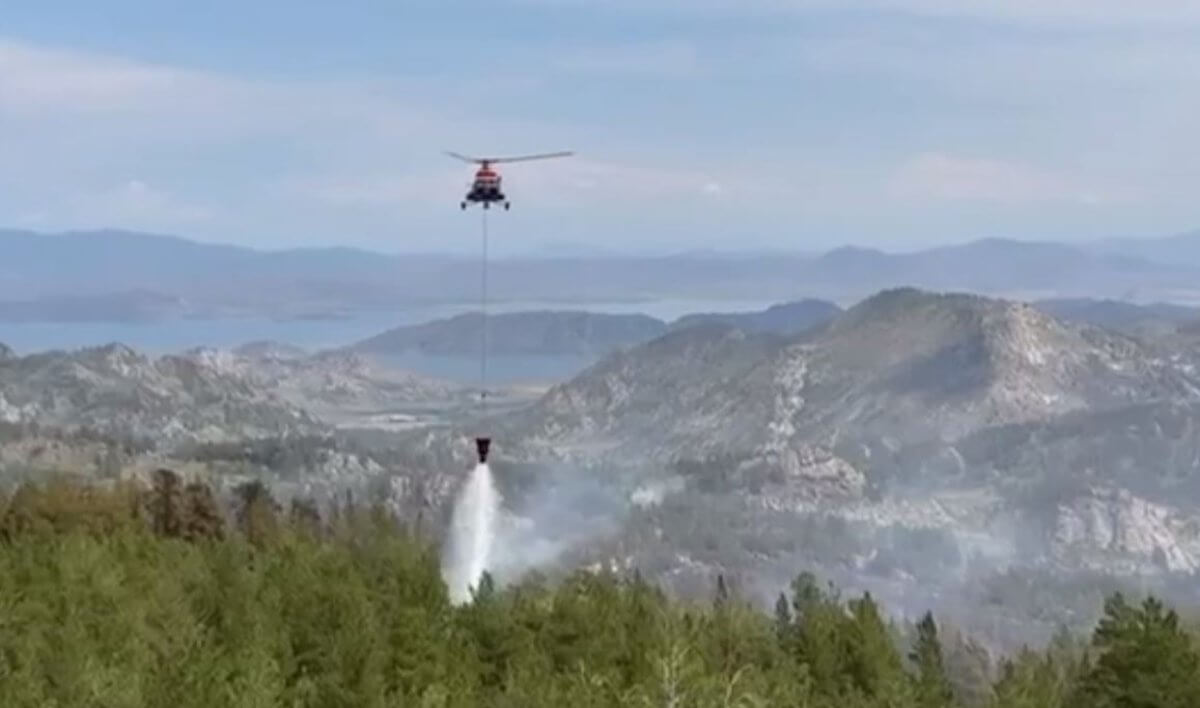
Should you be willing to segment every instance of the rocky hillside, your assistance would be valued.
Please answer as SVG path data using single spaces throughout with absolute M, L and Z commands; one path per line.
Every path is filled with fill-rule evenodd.
M 359 351 L 311 355 L 263 342 L 236 352 L 205 350 L 153 360 L 118 346 L 17 358 L 0 347 L 0 420 L 86 427 L 171 441 L 173 458 L 230 476 L 262 473 L 299 493 L 335 496 L 340 484 L 382 490 L 399 506 L 439 519 L 474 459 L 470 437 L 484 431 L 494 436 L 494 472 L 506 502 L 499 542 L 505 578 L 552 559 L 638 569 L 672 587 L 710 594 L 715 573 L 752 580 L 773 593 L 800 569 L 811 569 L 845 587 L 867 589 L 894 607 L 963 607 L 962 621 L 1016 622 L 1006 608 L 1019 606 L 1048 633 L 1061 621 L 1078 621 L 1077 608 L 1101 575 L 1156 577 L 1167 587 L 1195 588 L 1200 551 L 1200 350 L 1185 338 L 1138 338 L 1083 322 L 1057 319 L 1036 307 L 998 299 L 900 289 L 882 292 L 800 334 L 764 332 L 747 320 L 694 322 L 616 351 L 522 410 L 506 410 L 487 422 L 459 420 L 453 428 L 343 430 L 331 435 L 328 424 L 338 412 L 462 402 L 455 387 L 381 368 Z M 107 442 L 47 435 L 0 423 L 0 469 L 38 457 L 56 464 L 110 469 L 127 463 Z
M 827 323 L 842 311 L 833 303 L 811 299 L 774 305 L 762 311 L 688 314 L 669 323 L 641 314 L 606 314 L 572 311 L 536 311 L 494 314 L 488 319 L 488 348 L 491 355 L 578 356 L 599 358 L 615 351 L 645 343 L 666 333 L 703 325 L 721 324 L 748 332 L 794 335 Z M 353 345 L 351 351 L 376 355 L 397 355 L 414 352 L 430 355 L 477 356 L 480 350 L 483 320 L 477 312 L 418 325 L 396 328 Z
M 69 352 L 59 351 L 19 357 L 0 347 L 0 486 L 31 476 L 63 472 L 110 479 L 119 476 L 146 477 L 161 466 L 204 479 L 225 491 L 250 478 L 267 482 L 281 500 L 297 494 L 329 501 L 351 492 L 358 498 L 382 499 L 423 514 L 447 500 L 460 467 L 451 467 L 398 447 L 381 426 L 369 424 L 376 415 L 389 419 L 398 410 L 452 408 L 462 394 L 453 386 L 381 367 L 358 355 L 341 352 L 310 355 L 265 343 L 234 352 L 204 349 L 154 359 L 117 344 Z
M 940 577 L 981 582 L 979 574 L 1017 565 L 1051 572 L 1188 573 L 1200 570 L 1200 387 L 1195 350 L 1173 349 L 1086 324 L 1062 322 L 1024 303 L 898 288 L 869 298 L 815 331 L 785 339 L 713 324 L 679 331 L 607 359 L 551 391 L 524 415 L 497 423 L 500 454 L 511 459 L 554 460 L 592 475 L 638 469 L 646 482 L 633 495 L 655 500 L 605 553 L 675 579 L 725 570 L 757 575 L 800 565 L 813 566 L 900 603 L 948 590 Z
M 232 352 L 199 348 L 184 355 L 199 365 L 234 376 L 263 391 L 267 391 L 296 406 L 304 408 L 325 419 L 335 419 L 347 413 L 381 411 L 418 404 L 429 404 L 452 401 L 463 395 L 461 388 L 455 385 L 380 365 L 366 356 L 344 351 L 324 352 L 309 356 L 288 348 L 261 345 Z
M 757 442 L 759 423 L 769 414 L 774 396 L 758 371 L 779 352 L 784 341 L 769 335 L 748 334 L 729 325 L 713 324 L 682 329 L 625 353 L 617 353 L 569 382 L 553 387 L 535 407 L 513 423 L 523 432 L 527 444 L 558 454 L 578 448 L 582 455 L 591 457 L 608 448 L 635 459 L 668 460 L 680 455 L 696 455 L 720 441 L 749 448 Z M 708 434 L 720 430 L 719 441 Z
M 1097 411 L 1146 401 L 1195 396 L 1200 384 L 1190 369 L 1134 339 L 1097 328 L 1060 322 L 1026 305 L 965 295 L 934 295 L 905 289 L 883 292 L 855 306 L 820 331 L 786 341 L 717 325 L 681 331 L 608 359 L 573 380 L 552 389 L 529 416 L 530 438 L 547 447 L 592 446 L 606 441 L 623 450 L 681 459 L 720 453 L 752 457 L 771 451 L 796 449 L 845 436 L 870 437 L 891 445 L 954 440 L 986 427 L 1048 419 L 1077 409 Z
M 0 420 L 11 423 L 34 422 L 42 426 L 63 429 L 89 429 L 103 434 L 152 440 L 165 444 L 188 440 L 211 441 L 318 433 L 347 415 L 392 410 L 398 407 L 453 402 L 463 394 L 453 385 L 382 367 L 359 355 L 341 352 L 304 356 L 273 348 L 256 348 L 243 355 L 206 348 L 152 359 L 119 344 L 70 352 L 56 351 L 16 358 L 7 349 L 0 353 Z
M 147 439 L 165 443 L 184 439 L 217 440 L 315 432 L 322 426 L 305 411 L 217 363 L 190 356 L 147 357 L 119 344 L 70 352 L 50 352 L 21 357 L 8 357 L 0 362 L 0 419 L 10 423 L 29 422 L 62 429 L 89 429 L 110 435 Z

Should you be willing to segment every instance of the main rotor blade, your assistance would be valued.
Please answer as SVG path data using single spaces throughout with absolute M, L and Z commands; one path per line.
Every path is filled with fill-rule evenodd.
M 467 156 L 451 151 L 444 151 L 445 154 L 468 163 L 481 163 L 485 161 L 481 159 Z
M 575 154 L 571 151 L 558 152 L 521 156 L 495 158 L 487 161 L 494 163 L 506 163 L 522 161 L 545 159 L 570 156 Z

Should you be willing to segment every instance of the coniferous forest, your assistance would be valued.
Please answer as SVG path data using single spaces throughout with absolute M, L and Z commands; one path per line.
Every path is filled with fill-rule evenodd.
M 869 595 L 848 597 L 802 572 L 780 596 L 773 615 L 751 607 L 721 578 L 708 602 L 686 604 L 670 599 L 640 578 L 580 572 L 553 583 L 536 577 L 499 590 L 485 577 L 472 604 L 449 603 L 436 547 L 415 528 L 379 509 L 346 503 L 325 510 L 297 501 L 284 508 L 258 483 L 239 487 L 232 508 L 223 508 L 208 488 L 162 470 L 150 485 L 93 486 L 63 479 L 21 486 L 3 500 L 0 522 L 0 695 L 5 706 L 289 706 L 555 706 L 797 706 L 818 707 L 1192 708 L 1200 705 L 1200 642 L 1174 611 L 1154 599 L 1108 598 L 1102 620 L 1089 637 L 1059 636 L 1051 646 L 995 657 L 968 638 L 943 636 L 932 614 L 911 625 L 894 623 Z

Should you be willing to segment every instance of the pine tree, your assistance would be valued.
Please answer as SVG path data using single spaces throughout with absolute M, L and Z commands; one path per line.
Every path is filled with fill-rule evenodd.
M 917 635 L 913 649 L 908 657 L 917 669 L 916 685 L 918 704 L 923 708 L 942 708 L 953 703 L 953 691 L 946 675 L 941 644 L 936 623 L 931 613 L 927 612 L 917 625 Z
M 898 701 L 907 697 L 909 693 L 909 681 L 903 667 L 902 658 L 883 620 L 878 607 L 870 593 L 865 593 L 862 597 L 849 603 L 851 614 L 841 639 L 844 661 L 842 673 L 849 681 L 854 691 L 870 698 L 887 698 Z
M 256 545 L 261 545 L 274 536 L 278 528 L 277 515 L 281 509 L 271 496 L 269 491 L 261 481 L 255 480 L 239 485 L 234 492 L 238 502 L 236 514 L 238 527 L 247 540 Z
M 994 708 L 1063 708 L 1067 705 L 1068 695 L 1072 687 L 1067 682 L 1063 665 L 1051 655 L 1045 654 L 1040 655 L 1026 648 L 1013 658 L 1002 661 L 1000 671 L 1001 675 L 994 688 L 994 698 L 990 705 Z
M 191 482 L 185 487 L 183 497 L 184 510 L 182 535 L 189 541 L 196 541 L 202 539 L 220 539 L 224 537 L 225 520 L 210 487 L 200 482 Z
M 291 502 L 289 517 L 292 525 L 297 530 L 315 537 L 321 532 L 321 518 L 316 502 L 310 499 L 304 499 L 294 498 Z
M 1076 705 L 1100 708 L 1189 708 L 1200 705 L 1200 655 L 1192 639 L 1180 627 L 1178 615 L 1153 597 L 1147 598 L 1140 607 L 1131 606 L 1118 592 L 1105 602 L 1105 615 L 1093 634 L 1093 646 L 1101 653 L 1095 665 L 1084 678 L 1076 696 Z
M 790 646 L 793 636 L 792 616 L 791 609 L 787 596 L 782 591 L 779 595 L 775 604 L 774 615 L 774 626 L 777 642 L 786 649 Z
M 171 470 L 160 468 L 153 473 L 152 488 L 148 505 L 148 513 L 152 530 L 160 536 L 173 538 L 181 536 L 183 532 L 184 501 L 179 476 Z
M 714 609 L 720 610 L 728 605 L 730 598 L 730 594 L 723 574 L 718 574 L 716 587 L 713 604 Z
M 974 639 L 963 635 L 961 631 L 955 631 L 949 640 L 943 642 L 946 672 L 956 698 L 964 708 L 985 708 L 993 698 L 992 673 L 992 658 L 988 650 Z M 942 638 L 946 636 L 944 624 L 939 634 Z

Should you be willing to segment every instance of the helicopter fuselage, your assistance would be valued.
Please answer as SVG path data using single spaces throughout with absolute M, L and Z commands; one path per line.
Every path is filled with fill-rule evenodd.
M 470 188 L 461 206 L 464 210 L 468 203 L 482 204 L 484 208 L 489 208 L 492 203 L 503 203 L 505 209 L 509 209 L 509 204 L 501 186 L 502 181 L 500 175 L 488 166 L 484 165 L 476 173 Z

